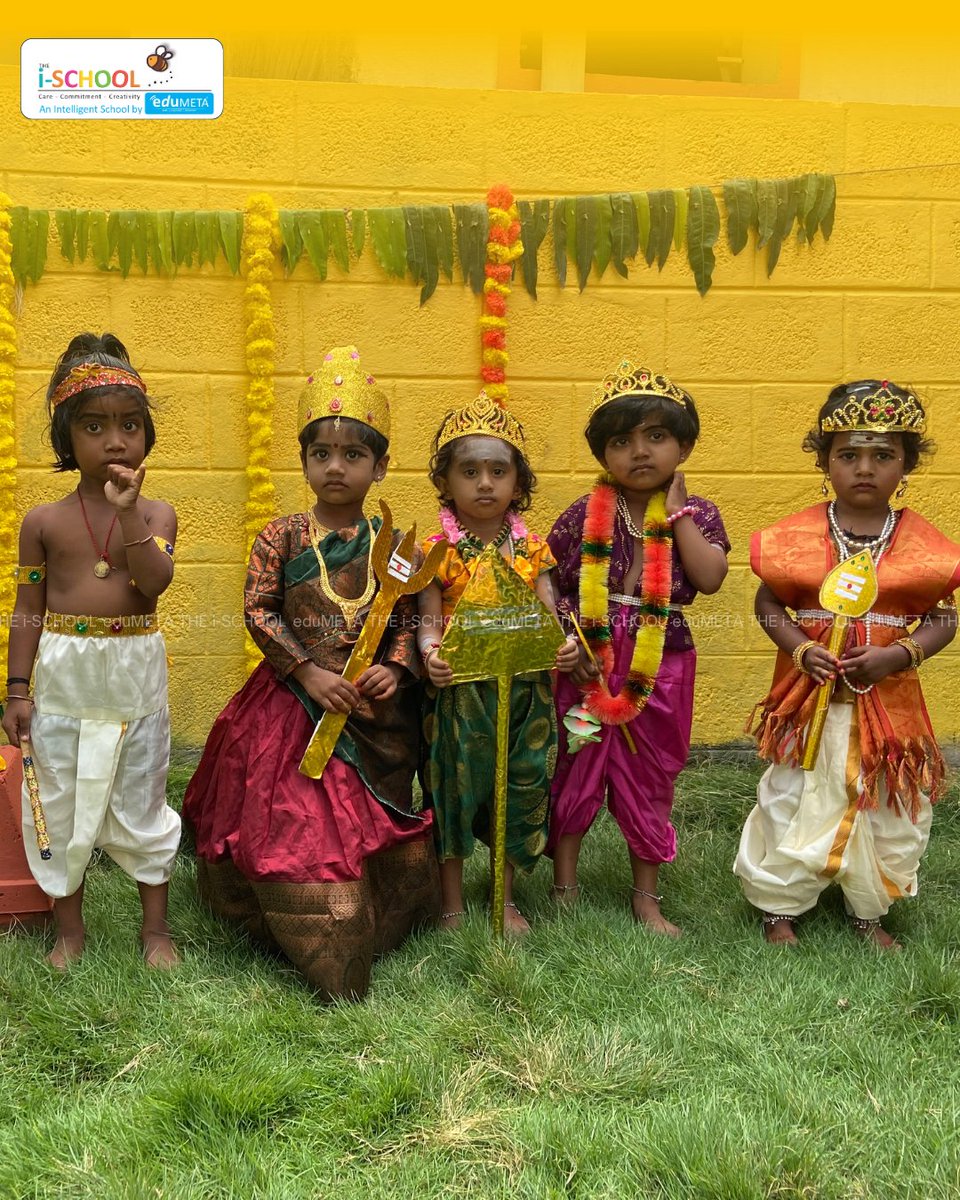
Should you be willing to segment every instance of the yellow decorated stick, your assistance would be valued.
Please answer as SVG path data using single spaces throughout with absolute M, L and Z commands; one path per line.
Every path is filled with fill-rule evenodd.
M 870 550 L 863 550 L 841 562 L 828 573 L 821 587 L 819 598 L 821 607 L 835 615 L 827 648 L 834 657 L 839 657 L 846 638 L 849 621 L 867 615 L 878 597 L 878 587 L 876 568 Z M 814 711 L 807 733 L 802 762 L 803 769 L 809 771 L 814 769 L 818 755 L 827 713 L 833 689 L 833 681 L 829 681 L 820 687 Z
M 41 860 L 49 860 L 52 856 L 49 837 L 47 830 L 32 753 L 30 740 L 21 735 L 22 766 L 24 779 L 27 784 L 28 794 L 34 821 L 36 841 Z
M 392 535 L 392 516 L 389 506 L 381 498 L 380 503 L 383 521 L 372 548 L 371 563 L 380 586 L 343 672 L 343 677 L 351 682 L 370 666 L 397 600 L 403 595 L 417 592 L 433 579 L 439 562 L 446 550 L 446 542 L 442 540 L 433 545 L 421 567 L 414 573 L 412 563 L 416 542 L 416 522 L 405 534 L 397 548 L 391 553 Z M 347 713 L 327 711 L 318 721 L 299 766 L 300 772 L 312 778 L 320 779 L 348 717 Z
M 565 637 L 557 619 L 505 560 L 500 550 L 490 543 L 479 558 L 474 573 L 466 585 L 443 636 L 438 656 L 453 668 L 453 684 L 490 679 L 496 680 L 497 698 L 495 775 L 491 846 L 492 884 L 491 916 L 494 935 L 503 937 L 504 923 L 509 732 L 511 682 L 515 675 L 551 669 Z

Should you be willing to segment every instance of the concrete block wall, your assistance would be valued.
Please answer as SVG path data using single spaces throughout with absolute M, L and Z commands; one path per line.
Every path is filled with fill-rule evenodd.
M 828 389 L 841 380 L 875 375 L 913 384 L 927 398 L 940 453 L 911 483 L 910 502 L 960 539 L 960 435 L 956 421 L 960 357 L 960 168 L 844 174 L 960 160 L 960 109 L 798 101 L 472 91 L 229 79 L 224 114 L 217 122 L 5 122 L 0 129 L 0 182 L 16 203 L 47 207 L 240 208 L 251 191 L 268 190 L 281 208 L 480 201 L 491 184 L 505 181 L 520 198 L 712 183 L 735 176 L 771 177 L 820 170 L 840 173 L 837 223 L 830 243 L 786 244 L 772 278 L 751 244 L 735 259 L 721 237 L 713 289 L 700 299 L 682 255 L 672 255 L 662 273 L 639 264 L 624 281 L 611 272 L 579 293 L 573 276 L 559 289 L 552 272 L 550 236 L 541 248 L 539 300 L 516 287 L 509 303 L 512 406 L 527 427 L 540 487 L 532 522 L 540 530 L 588 486 L 594 469 L 580 431 L 595 381 L 624 353 L 664 371 L 691 390 L 698 402 L 705 432 L 689 463 L 690 486 L 720 504 L 734 545 L 730 578 L 721 595 L 699 601 L 693 615 L 701 657 L 694 741 L 712 744 L 739 737 L 751 706 L 768 685 L 772 653 L 751 618 L 754 583 L 746 561 L 749 531 L 818 499 L 819 478 L 799 445 Z M 180 519 L 177 580 L 162 602 L 173 663 L 171 697 L 177 733 L 197 743 L 243 675 L 241 612 L 245 443 L 242 281 L 222 267 L 183 270 L 171 281 L 133 271 L 128 279 L 63 262 L 52 239 L 47 274 L 22 297 L 18 370 L 18 510 L 64 493 L 71 481 L 49 474 L 41 392 L 56 356 L 79 329 L 111 329 L 122 337 L 161 403 L 146 489 L 175 503 Z M 332 263 L 323 283 L 305 262 L 273 288 L 278 340 L 274 469 L 281 512 L 306 504 L 295 439 L 296 394 L 329 346 L 352 341 L 391 395 L 395 433 L 386 493 L 398 520 L 432 527 L 436 507 L 424 474 L 433 430 L 446 408 L 472 398 L 479 385 L 478 301 L 464 285 L 444 281 L 422 309 L 416 286 L 386 278 L 367 254 L 346 276 Z M 924 669 L 934 723 L 947 740 L 960 735 L 960 714 L 953 703 L 958 657 L 951 652 Z M 17 112 L 17 71 L 0 67 L 0 91 L 8 112 Z

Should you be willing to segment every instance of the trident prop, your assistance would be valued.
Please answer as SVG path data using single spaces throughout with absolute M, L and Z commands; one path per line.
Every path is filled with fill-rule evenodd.
M 510 698 L 511 679 L 516 675 L 553 668 L 564 634 L 555 617 L 506 562 L 499 548 L 489 545 L 477 561 L 477 568 L 462 594 L 440 645 L 439 656 L 452 667 L 455 683 L 495 678 L 497 689 L 495 788 L 491 853 L 493 882 L 491 914 L 494 934 L 502 938 L 505 891 L 505 853 L 507 805 Z
M 34 822 L 36 840 L 41 859 L 45 861 L 51 859 L 52 855 L 39 789 L 32 753 L 31 742 L 21 735 L 22 766 L 24 779 L 26 783 Z
M 867 549 L 844 560 L 829 572 L 821 587 L 819 598 L 822 608 L 834 614 L 834 618 L 827 649 L 835 657 L 839 657 L 846 638 L 849 621 L 866 615 L 877 599 L 878 591 L 876 569 L 872 556 Z M 815 767 L 832 692 L 832 680 L 820 687 L 807 735 L 802 762 L 803 769 L 809 771 Z
M 416 542 L 416 522 L 405 534 L 397 548 L 391 554 L 392 530 L 392 516 L 389 506 L 381 498 L 380 503 L 383 522 L 374 542 L 370 561 L 380 586 L 343 672 L 343 677 L 351 683 L 370 665 L 397 600 L 403 595 L 418 592 L 434 577 L 439 562 L 446 550 L 447 543 L 442 540 L 433 545 L 420 568 L 414 572 L 411 566 Z M 299 766 L 300 773 L 319 780 L 328 762 L 349 714 L 327 711 L 317 724 Z

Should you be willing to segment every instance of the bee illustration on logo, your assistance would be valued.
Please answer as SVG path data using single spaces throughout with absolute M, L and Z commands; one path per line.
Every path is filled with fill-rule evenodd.
M 167 71 L 169 68 L 169 60 L 173 57 L 175 52 L 164 44 L 159 44 L 156 48 L 153 54 L 147 55 L 146 62 L 147 66 L 158 73 Z

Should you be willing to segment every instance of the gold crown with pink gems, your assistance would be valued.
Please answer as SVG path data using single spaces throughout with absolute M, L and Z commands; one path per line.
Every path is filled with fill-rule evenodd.
M 686 393 L 664 375 L 655 373 L 647 368 L 633 364 L 629 359 L 623 359 L 616 368 L 606 375 L 592 397 L 588 414 L 588 422 L 603 405 L 628 396 L 654 397 L 687 407 L 689 402 Z
M 888 381 L 882 381 L 878 387 L 864 394 L 851 393 L 843 403 L 822 419 L 820 426 L 821 433 L 834 433 L 860 431 L 867 431 L 879 434 L 896 433 L 912 433 L 922 436 L 926 433 L 926 419 L 924 411 L 917 397 L 909 391 L 895 392 L 890 388 Z
M 361 422 L 373 428 L 389 441 L 390 431 L 389 401 L 383 390 L 377 386 L 375 378 L 360 366 L 360 353 L 354 345 L 332 348 L 325 356 L 321 366 L 309 375 L 300 397 L 298 428 L 300 432 L 312 421 L 325 418 L 347 418 Z

